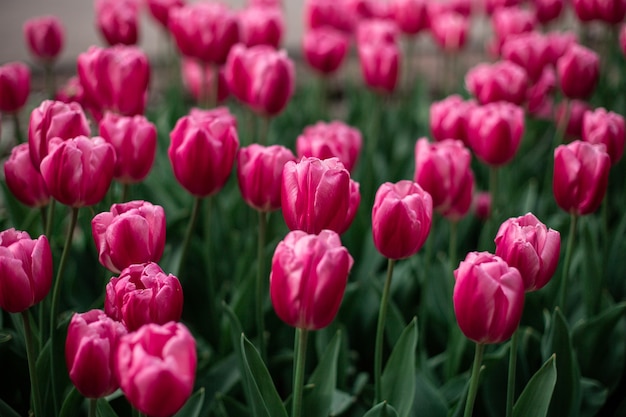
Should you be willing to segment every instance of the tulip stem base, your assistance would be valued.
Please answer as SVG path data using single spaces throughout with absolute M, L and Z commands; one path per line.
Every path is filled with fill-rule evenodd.
M 177 270 L 177 277 L 181 278 L 180 277 L 183 268 L 193 232 L 198 217 L 199 211 L 202 201 L 202 197 L 195 197 L 190 218 L 188 223 L 183 242 Z
M 302 410 L 302 403 L 304 383 L 305 364 L 307 347 L 308 329 L 296 328 L 296 334 L 294 352 L 295 356 L 294 361 L 293 393 L 292 410 L 292 417 L 300 417 Z
M 507 390 L 506 413 L 506 417 L 512 417 L 513 407 L 515 399 L 516 368 L 517 354 L 519 338 L 519 328 L 513 334 L 510 344 L 509 361 L 508 369 Z
M 267 359 L 265 333 L 264 310 L 263 306 L 264 304 L 265 284 L 264 286 L 265 278 L 265 256 L 264 252 L 266 236 L 267 222 L 267 213 L 259 210 L 258 215 L 259 224 L 258 235 L 257 260 L 256 298 L 256 309 L 257 331 L 261 356 L 264 361 Z
M 31 394 L 33 411 L 35 417 L 43 416 L 40 403 L 41 399 L 36 369 L 36 360 L 35 349 L 32 330 L 30 322 L 29 311 L 25 310 L 20 314 L 22 315 L 28 364 L 31 384 Z
M 569 275 L 569 271 L 574 244 L 577 225 L 578 217 L 573 211 L 571 215 L 569 232 L 565 255 L 562 277 L 560 282 L 558 300 L 558 305 L 565 314 L 566 293 L 567 287 L 567 282 Z
M 475 400 L 478 389 L 483 356 L 485 345 L 481 343 L 477 343 L 475 353 L 472 369 L 470 383 L 464 413 L 464 417 L 470 417 L 472 416 Z
M 383 400 L 382 389 L 382 363 L 383 349 L 384 331 L 387 311 L 389 302 L 390 290 L 395 260 L 391 259 L 388 259 L 388 263 L 387 274 L 383 290 L 380 307 L 376 333 L 375 346 L 374 380 L 375 386 L 375 397 L 374 404 L 377 404 Z

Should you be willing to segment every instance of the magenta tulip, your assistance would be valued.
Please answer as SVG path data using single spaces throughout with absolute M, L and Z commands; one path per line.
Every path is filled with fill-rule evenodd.
M 80 393 L 84 396 L 90 398 L 100 398 L 110 394 L 120 387 L 114 372 L 115 355 L 120 338 L 128 332 L 123 324 L 110 318 L 101 310 L 91 310 L 84 313 L 74 313 L 68 327 L 65 348 L 65 357 L 70 379 Z
M 24 23 L 23 30 L 25 40 L 30 52 L 38 59 L 46 63 L 53 61 L 59 56 L 64 44 L 64 29 L 60 20 L 55 16 L 44 16 L 29 19 Z
M 11 62 L 0 66 L 0 112 L 12 113 L 16 113 L 26 104 L 30 91 L 30 79 L 31 77 L 29 68 L 24 64 L 20 62 Z
M 470 252 L 454 272 L 455 282 L 453 297 L 454 309 L 458 325 L 467 338 L 477 343 L 486 344 L 500 343 L 509 339 L 518 327 L 522 314 L 525 294 L 524 289 L 524 282 L 518 270 L 510 266 L 501 258 L 487 252 Z
M 523 9 L 519 7 L 508 7 L 496 9 L 491 17 L 491 21 L 495 37 L 494 38 L 492 48 L 496 56 L 500 55 L 502 46 L 508 37 L 523 33 L 532 31 L 536 25 L 536 19 L 533 13 L 529 10 Z
M 481 220 L 487 220 L 490 218 L 492 209 L 492 201 L 491 194 L 485 191 L 481 191 L 476 193 L 473 198 L 473 202 L 472 203 L 474 215 Z
M 575 44 L 577 44 L 577 35 L 571 31 L 553 31 L 545 34 L 548 45 L 548 62 L 556 67 L 558 60 Z
M 400 58 L 400 49 L 396 43 L 388 42 L 364 43 L 357 44 L 359 60 L 363 79 L 367 86 L 377 91 L 384 93 L 392 93 L 395 89 L 399 78 Z
M 616 113 L 607 110 L 603 108 L 598 108 L 593 111 L 588 111 L 584 114 L 582 122 L 582 139 L 587 142 L 595 144 L 604 144 L 611 159 L 611 164 L 614 165 L 620 160 L 623 154 L 626 138 L 624 117 Z
M 139 29 L 138 25 L 139 15 L 138 5 L 136 1 L 132 0 L 96 0 L 95 6 L 96 22 L 96 26 L 108 45 L 112 46 L 117 44 L 128 45 L 134 45 L 138 43 L 139 33 Z
M 350 270 L 353 264 L 353 260 L 348 251 L 341 243 L 339 236 L 334 231 L 324 230 L 317 234 L 308 234 L 302 231 L 291 231 L 277 246 L 272 259 L 272 268 L 270 276 L 270 296 L 275 311 L 279 318 L 292 327 L 309 330 L 316 330 L 328 326 L 336 316 L 345 290 Z
M 428 1 L 424 0 L 392 0 L 389 5 L 391 15 L 400 30 L 407 35 L 414 35 L 427 28 L 428 26 Z
M 238 16 L 240 31 L 241 42 L 248 47 L 259 45 L 267 45 L 278 48 L 282 40 L 284 29 L 284 21 L 282 9 L 277 7 L 257 6 L 250 6 L 240 11 Z
M 11 155 L 4 165 L 4 169 L 6 185 L 14 196 L 22 203 L 30 207 L 42 207 L 48 204 L 50 196 L 42 176 L 34 167 L 31 161 L 28 144 L 24 143 L 16 146 L 11 150 Z
M 356 19 L 349 11 L 344 1 L 328 0 L 306 0 L 304 7 L 304 15 L 305 25 L 307 29 L 314 29 L 326 26 L 331 27 L 346 33 L 351 33 L 356 23 Z
M 445 12 L 437 15 L 436 18 L 431 18 L 430 25 L 431 33 L 435 41 L 440 48 L 447 52 L 456 52 L 462 49 L 466 44 L 470 26 L 469 18 L 455 12 Z
M 307 30 L 303 38 L 303 53 L 306 61 L 310 67 L 322 74 L 330 74 L 338 70 L 344 61 L 348 51 L 349 39 L 347 34 L 331 27 L 324 26 L 319 28 Z
M 525 70 L 528 76 L 532 82 L 536 82 L 541 76 L 546 66 L 550 61 L 550 53 L 548 39 L 545 35 L 533 31 L 517 35 L 508 37 L 502 47 L 502 57 L 518 65 Z
M 578 44 L 573 44 L 557 62 L 557 72 L 560 85 L 562 92 L 567 98 L 578 99 L 585 99 L 591 96 L 595 88 L 599 78 L 600 64 L 599 57 L 597 53 Z
M 534 82 L 527 90 L 527 99 L 526 108 L 529 114 L 537 118 L 547 120 L 551 120 L 554 115 L 554 107 L 553 92 L 555 91 L 557 83 L 555 71 L 551 65 L 545 66 L 539 79 Z
M 433 138 L 437 141 L 441 141 L 447 139 L 456 139 L 460 140 L 466 145 L 468 144 L 467 131 L 467 122 L 472 109 L 478 104 L 473 100 L 464 101 L 462 97 L 455 94 L 448 97 L 438 102 L 433 102 L 430 107 L 430 127 Z
M 175 414 L 184 404 L 192 393 L 194 384 L 197 364 L 196 342 L 187 328 L 179 323 L 170 322 L 164 325 L 149 324 L 132 333 L 127 334 L 121 338 L 116 354 L 115 369 L 122 390 L 131 404 L 141 412 L 152 417 L 169 417 Z
M 333 121 L 328 123 L 320 121 L 313 125 L 305 127 L 304 132 L 296 139 L 296 150 L 298 157 L 315 157 L 321 159 L 325 159 L 333 157 L 337 157 L 347 170 L 351 172 L 356 164 L 362 147 L 362 136 L 359 130 L 340 121 Z
M 542 23 L 547 23 L 558 19 L 561 15 L 565 7 L 565 0 L 534 0 L 535 15 L 538 21 Z
M 557 125 L 565 122 L 566 107 L 570 107 L 567 111 L 568 116 L 567 121 L 567 125 L 565 129 L 566 136 L 571 140 L 580 139 L 582 138 L 582 126 L 584 114 L 587 112 L 592 110 L 590 104 L 584 101 L 575 99 L 560 102 L 555 109 L 555 121 Z
M 160 25 L 166 29 L 168 28 L 168 24 L 169 16 L 171 10 L 181 7 L 185 4 L 183 0 L 146 0 L 146 4 L 148 8 L 149 13 Z
M 518 65 L 510 61 L 500 61 L 493 64 L 482 63 L 477 65 L 469 70 L 466 75 L 465 80 L 468 91 L 477 99 L 480 104 L 486 104 L 501 101 L 509 102 L 515 104 L 520 105 L 526 101 L 529 80 L 525 70 Z
M 214 97 L 215 82 L 214 78 L 215 74 L 215 67 L 210 65 L 203 64 L 196 59 L 183 57 L 181 61 L 181 74 L 183 83 L 185 87 L 191 94 L 196 101 L 201 103 L 209 97 Z M 230 94 L 223 66 L 218 70 L 218 83 L 217 102 L 221 104 Z

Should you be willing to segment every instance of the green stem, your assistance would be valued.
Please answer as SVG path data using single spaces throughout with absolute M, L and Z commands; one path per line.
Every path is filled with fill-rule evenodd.
M 490 168 L 490 190 L 492 201 L 492 214 L 491 218 L 496 218 L 498 213 L 499 205 L 498 196 L 499 198 L 498 191 L 498 174 L 499 170 L 498 167 L 492 166 Z
M 181 254 L 177 270 L 177 276 L 180 278 L 189 247 L 194 228 L 197 221 L 198 216 L 200 207 L 202 202 L 202 197 L 198 196 L 194 197 L 194 201 L 190 218 L 187 227 L 183 241 Z
M 271 120 L 272 119 L 268 116 L 260 116 L 260 125 L 258 135 L 258 143 L 261 145 L 267 145 Z
M 122 183 L 121 186 L 122 187 L 121 192 L 121 201 L 122 203 L 127 202 L 130 188 L 130 184 L 126 183 Z
M 566 294 L 568 275 L 569 277 L 569 271 L 574 244 L 575 237 L 578 217 L 574 212 L 571 212 L 570 219 L 570 226 L 564 261 L 563 271 L 560 284 L 558 301 L 558 305 L 563 313 L 565 311 Z
M 453 219 L 450 223 L 450 233 L 449 250 L 449 254 L 450 270 L 454 271 L 457 261 L 457 248 L 458 226 L 458 222 Z
M 391 259 L 388 259 L 388 263 L 387 274 L 383 290 L 380 307 L 377 328 L 375 343 L 375 362 L 374 366 L 375 390 L 375 397 L 374 404 L 376 404 L 383 400 L 382 395 L 382 385 L 381 381 L 382 377 L 382 365 L 384 330 L 389 298 L 390 294 L 390 290 L 395 260 Z
M 42 222 L 42 232 L 45 234 L 46 229 L 47 225 L 47 206 L 41 206 L 40 209 L 40 214 Z
M 302 409 L 302 400 L 304 384 L 305 363 L 306 357 L 307 343 L 308 329 L 298 328 L 296 330 L 296 337 L 294 351 L 295 355 L 294 366 L 293 389 L 292 417 L 300 417 Z
M 38 380 L 36 370 L 36 358 L 33 337 L 29 314 L 28 310 L 26 310 L 21 313 L 23 321 L 24 330 L 26 347 L 28 364 L 31 383 L 31 394 L 34 416 L 37 417 L 43 416 L 41 406 L 41 399 Z
M 97 403 L 98 399 L 96 398 L 90 398 L 89 401 L 89 412 L 88 417 L 97 417 Z
M 52 197 L 48 206 L 47 221 L 45 231 L 45 235 L 47 236 L 48 240 L 51 240 L 52 226 L 54 215 L 54 213 L 56 202 Z
M 256 292 L 256 306 L 257 332 L 259 339 L 260 350 L 262 359 L 266 361 L 266 347 L 265 334 L 264 313 L 263 304 L 264 306 L 265 284 L 265 276 L 264 272 L 265 268 L 264 255 L 265 242 L 266 238 L 267 220 L 267 213 L 263 211 L 258 211 L 258 219 L 259 223 L 257 251 L 257 269 Z
M 481 369 L 482 361 L 484 350 L 485 345 L 481 343 L 477 343 L 475 353 L 470 382 L 466 404 L 464 412 L 464 417 L 470 417 L 472 416 L 475 400 L 479 384 L 479 378 Z
M 517 353 L 519 338 L 519 328 L 514 333 L 511 340 L 510 346 L 508 371 L 507 392 L 506 413 L 506 417 L 512 417 L 513 408 L 515 397 L 516 367 Z
M 14 132 L 17 143 L 20 144 L 24 142 L 24 138 L 22 134 L 21 126 L 19 116 L 19 111 L 18 113 L 17 111 L 12 114 L 13 118 L 14 128 Z
M 53 64 L 51 63 L 45 63 L 44 66 L 45 86 L 48 98 L 53 101 L 56 94 L 56 79 L 54 71 Z

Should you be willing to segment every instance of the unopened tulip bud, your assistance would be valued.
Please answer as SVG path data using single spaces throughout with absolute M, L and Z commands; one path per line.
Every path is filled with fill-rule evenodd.
M 24 64 L 20 62 L 11 62 L 0 66 L 0 112 L 12 113 L 16 113 L 26 104 L 30 91 L 30 81 L 31 77 L 29 68 Z
M 50 196 L 42 176 L 34 167 L 31 160 L 28 144 L 24 143 L 16 146 L 11 150 L 11 155 L 4 165 L 5 180 L 8 188 L 19 201 L 24 204 L 31 207 L 42 207 L 48 204 Z
M 593 51 L 578 44 L 573 44 L 557 62 L 557 72 L 560 85 L 562 92 L 567 98 L 576 99 L 585 99 L 591 96 L 599 79 L 600 63 L 598 54 Z
M 613 112 L 608 112 L 603 108 L 599 108 L 594 111 L 589 111 L 584 114 L 582 122 L 582 139 L 587 142 L 595 144 L 604 144 L 607 152 L 611 158 L 612 165 L 616 164 L 621 158 L 623 154 L 626 139 L 625 130 L 625 124 L 623 116 Z
M 24 24 L 23 29 L 25 39 L 30 52 L 37 58 L 44 62 L 50 62 L 56 59 L 62 50 L 64 42 L 64 29 L 62 24 L 58 18 L 54 16 L 44 16 L 27 20 Z
M 346 169 L 351 172 L 357 162 L 362 146 L 362 136 L 359 130 L 347 125 L 340 121 L 333 121 L 329 123 L 323 122 L 319 122 L 313 125 L 305 127 L 304 132 L 296 139 L 296 149 L 298 157 L 315 157 L 321 159 L 336 157 L 342 162 Z
M 348 51 L 349 39 L 347 34 L 331 27 L 324 26 L 322 27 L 308 30 L 305 34 L 303 40 L 303 52 L 307 63 L 315 70 L 323 74 L 329 74 L 335 72 L 341 65 L 344 61 Z

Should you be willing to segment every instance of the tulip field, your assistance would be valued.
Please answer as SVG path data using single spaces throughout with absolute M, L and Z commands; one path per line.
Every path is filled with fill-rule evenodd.
M 626 138 L 626 0 L 304 0 L 304 33 L 295 50 L 285 48 L 286 5 L 279 0 L 251 0 L 239 10 L 215 0 L 98 0 L 94 2 L 94 28 L 103 41 L 78 54 L 74 73 L 56 73 L 57 58 L 66 43 L 64 23 L 54 16 L 35 16 L 24 23 L 24 47 L 32 54 L 29 62 L 0 62 L 0 148 L 3 172 L 0 200 L 0 417 L 32 416 L 261 417 L 567 417 L 626 416 L 626 174 L 623 155 Z M 159 25 L 168 38 L 160 56 L 148 56 L 138 44 L 142 13 Z

